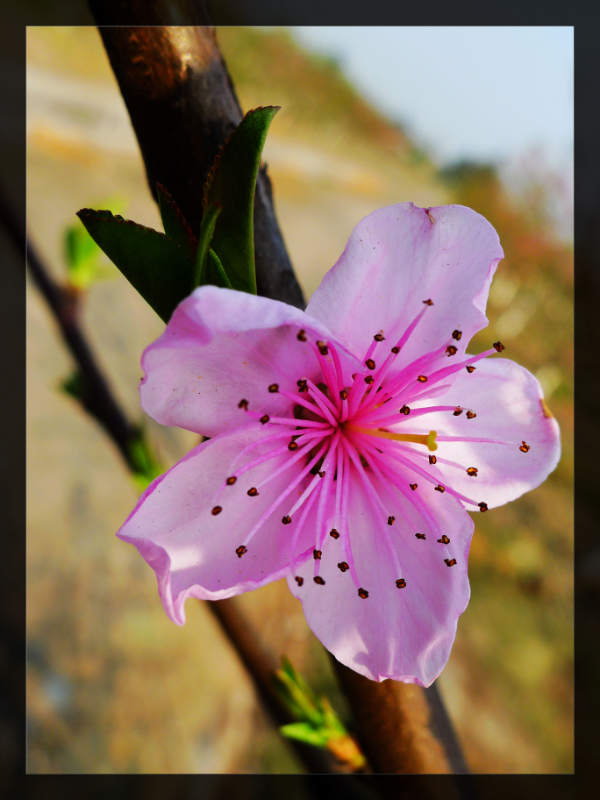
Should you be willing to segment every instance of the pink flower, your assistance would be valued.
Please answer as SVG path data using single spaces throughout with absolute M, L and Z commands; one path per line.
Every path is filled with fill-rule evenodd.
M 375 681 L 391 678 L 428 686 L 441 672 L 449 656 L 458 620 L 469 599 L 467 560 L 474 523 L 467 511 L 484 511 L 507 502 L 540 484 L 559 462 L 559 428 L 545 406 L 538 381 L 522 367 L 496 355 L 501 343 L 474 357 L 465 353 L 470 338 L 487 324 L 485 305 L 493 274 L 503 254 L 496 232 L 483 217 L 461 206 L 421 209 L 407 203 L 378 210 L 357 224 L 343 254 L 312 297 L 306 312 L 273 300 L 209 286 L 197 289 L 179 305 L 162 335 L 143 354 L 142 406 L 154 419 L 210 437 L 149 486 L 118 535 L 135 546 L 156 573 L 160 595 L 167 614 L 177 624 L 185 623 L 184 602 L 189 596 L 213 601 L 248 591 L 285 576 L 294 595 L 301 600 L 309 626 L 338 660 Z

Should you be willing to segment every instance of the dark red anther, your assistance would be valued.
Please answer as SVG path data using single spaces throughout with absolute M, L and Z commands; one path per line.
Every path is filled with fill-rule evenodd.
M 401 578 L 395 581 L 395 583 L 397 588 L 405 588 L 406 586 L 406 580 L 402 578 Z
M 478 505 L 481 512 L 485 512 L 488 510 L 488 506 L 487 503 L 483 502 L 478 503 Z
M 428 457 L 429 463 L 431 465 L 433 465 L 437 463 L 437 459 L 435 455 L 431 455 L 431 453 Z
M 251 487 L 247 492 L 248 496 L 249 496 L 253 497 L 258 495 L 259 493 L 256 487 Z
M 365 599 L 368 598 L 369 594 L 365 589 L 359 587 L 358 591 L 358 595 L 361 599 Z
M 394 354 L 398 354 L 400 351 L 400 347 L 396 346 L 395 346 L 391 348 L 391 352 Z
M 247 552 L 247 548 L 242 545 L 237 548 L 236 549 L 235 551 L 239 558 L 240 558 Z
M 502 352 L 505 348 L 505 346 L 499 341 L 494 343 L 493 344 L 494 349 L 498 352 Z
M 320 560 L 322 556 L 322 551 L 315 549 L 313 551 L 313 558 L 316 560 Z
M 466 367 L 465 367 L 468 373 L 472 373 L 475 371 L 476 367 L 472 365 L 466 365 Z
M 218 506 L 213 507 L 211 513 L 215 516 L 221 513 L 222 509 L 222 507 L 217 505 Z
M 269 422 L 270 418 L 268 414 L 264 414 L 260 419 L 260 423 L 264 425 L 265 424 Z
M 448 567 L 452 567 L 453 566 L 457 563 L 455 558 L 452 559 L 444 559 L 444 561 Z
M 326 343 L 325 343 L 321 341 L 317 341 L 316 344 L 318 348 L 321 355 L 325 356 L 329 353 Z
M 302 586 L 304 582 L 304 579 L 300 576 L 295 576 L 295 580 L 298 586 Z
M 476 413 L 470 410 L 468 412 L 467 410 L 466 416 L 468 419 L 472 419 L 476 417 L 477 415 Z
M 420 374 L 417 378 L 418 381 L 422 383 L 427 382 L 428 379 L 427 376 L 421 375 Z
M 340 534 L 335 528 L 330 531 L 330 536 L 335 539 L 338 539 L 340 535 Z
M 478 469 L 474 467 L 468 467 L 466 471 L 468 475 L 473 477 L 478 475 Z
M 307 338 L 306 335 L 305 331 L 306 330 L 302 329 L 298 332 L 297 337 L 297 339 L 302 342 L 305 342 Z
M 289 515 L 285 515 L 287 516 L 282 517 L 282 523 L 286 525 L 291 523 L 291 518 Z
M 459 416 L 463 413 L 463 409 L 459 407 L 457 407 L 453 412 L 453 416 Z
M 445 492 L 445 488 L 444 486 L 440 484 L 433 488 L 437 491 L 441 493 L 443 493 Z
M 423 303 L 424 304 L 428 306 L 432 306 L 433 305 L 433 301 L 430 299 L 426 299 L 428 300 L 424 300 Z
M 426 535 L 422 533 L 416 533 L 415 536 L 418 539 L 424 540 L 426 539 Z
M 268 387 L 268 391 L 271 393 L 277 393 L 279 390 L 279 385 L 275 383 L 273 384 L 272 384 Z
M 238 404 L 238 409 L 248 410 L 248 400 L 246 399 L 242 399 Z
M 450 543 L 450 539 L 444 534 L 441 538 L 436 541 L 439 543 L 441 543 L 446 545 Z
M 369 358 L 365 362 L 367 368 L 371 370 L 375 370 L 376 366 L 374 360 Z
M 446 349 L 446 351 L 445 351 L 448 355 L 448 357 L 456 355 L 457 351 L 457 347 L 453 345 L 449 345 Z
M 410 407 L 409 407 L 405 404 L 400 408 L 399 412 L 405 415 L 409 415 L 410 413 Z
M 383 335 L 383 331 L 380 331 L 380 332 L 375 335 L 374 334 L 374 339 L 376 342 L 380 342 L 384 340 L 385 338 Z
M 395 521 L 395 517 L 393 516 L 388 516 L 387 524 L 391 526 L 394 522 Z
M 321 585 L 325 585 L 325 580 L 320 576 L 315 576 L 314 579 L 313 579 L 316 584 Z
M 226 483 L 229 486 L 233 485 L 236 483 L 237 479 L 237 477 L 235 476 L 231 476 L 227 478 Z
M 522 441 L 522 443 L 520 447 L 519 448 L 520 451 L 525 453 L 529 451 L 530 449 L 530 445 L 529 445 L 524 441 Z
M 346 572 L 349 568 L 349 566 L 347 562 L 344 561 L 337 564 L 338 568 L 340 569 L 342 573 Z
M 461 331 L 457 329 L 452 332 L 452 338 L 458 341 L 461 339 L 462 335 L 462 331 Z
M 418 484 L 416 483 L 412 484 L 409 484 L 410 487 L 413 491 L 417 489 L 418 488 Z

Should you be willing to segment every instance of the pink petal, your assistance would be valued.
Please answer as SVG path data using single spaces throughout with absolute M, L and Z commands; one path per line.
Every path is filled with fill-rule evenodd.
M 543 392 L 537 379 L 523 367 L 507 359 L 492 357 L 479 361 L 475 372 L 469 374 L 463 370 L 453 387 L 438 401 L 450 405 L 461 406 L 466 412 L 457 417 L 448 412 L 432 414 L 422 418 L 438 435 L 437 466 L 445 478 L 446 484 L 466 496 L 486 503 L 491 508 L 511 501 L 541 484 L 555 468 L 560 458 L 560 437 L 558 425 L 543 402 Z M 444 435 L 471 438 L 487 438 L 511 443 L 497 444 L 471 442 L 445 442 L 440 440 Z M 478 471 L 475 477 L 469 476 L 465 470 L 474 466 Z M 444 465 L 443 458 L 461 465 L 457 467 Z M 467 418 L 466 410 L 473 410 L 477 416 L 471 419 Z M 522 453 L 523 442 L 531 449 Z
M 240 559 L 235 552 L 260 517 L 290 484 L 303 465 L 299 462 L 260 489 L 258 496 L 248 496 L 247 491 L 286 462 L 288 456 L 278 456 L 248 471 L 233 484 L 218 492 L 232 472 L 232 463 L 243 448 L 256 441 L 259 445 L 244 459 L 247 463 L 277 446 L 270 442 L 262 441 L 271 431 L 248 429 L 221 435 L 196 447 L 170 470 L 151 484 L 117 535 L 123 540 L 133 544 L 156 573 L 160 597 L 168 616 L 180 626 L 185 622 L 184 602 L 187 597 L 213 600 L 231 596 L 254 589 L 287 574 L 292 562 L 291 543 L 295 525 L 283 525 L 281 520 L 308 481 L 304 479 L 297 490 L 279 505 L 247 545 L 247 551 Z M 296 560 L 308 557 L 314 545 L 314 524 L 309 517 L 296 547 Z M 220 505 L 223 511 L 214 516 L 211 510 Z
M 420 209 L 409 202 L 377 210 L 362 220 L 354 229 L 343 253 L 313 295 L 306 312 L 324 323 L 350 351 L 361 357 L 377 332 L 383 330 L 387 345 L 392 347 L 422 308 L 425 300 L 432 300 L 433 304 L 415 330 L 397 360 L 394 371 L 418 357 L 452 341 L 452 332 L 457 329 L 463 332 L 458 349 L 462 351 L 474 333 L 487 325 L 485 309 L 492 276 L 503 253 L 495 230 L 483 217 L 466 207 L 454 206 Z
M 326 585 L 316 585 L 313 580 L 313 567 L 308 561 L 296 572 L 304 580 L 300 587 L 291 575 L 287 581 L 293 594 L 301 600 L 308 624 L 327 649 L 342 663 L 371 679 L 378 681 L 388 678 L 429 686 L 442 670 L 448 659 L 455 636 L 458 616 L 465 610 L 469 597 L 467 557 L 474 526 L 471 518 L 454 498 L 423 488 L 422 495 L 433 517 L 433 523 L 406 497 L 391 496 L 382 485 L 377 488 L 397 520 L 386 530 L 393 541 L 401 571 L 398 575 L 381 529 L 381 521 L 377 519 L 361 485 L 356 480 L 351 487 L 349 507 L 350 539 L 360 587 L 368 590 L 368 599 L 361 598 L 348 570 L 342 573 L 337 565 L 345 560 L 342 537 L 336 540 L 328 536 L 323 546 L 320 573 Z M 451 541 L 447 546 L 436 541 L 445 533 Z M 397 588 L 396 581 L 402 577 L 406 580 L 405 588 Z M 456 558 L 456 564 L 448 568 L 444 560 Z M 425 540 L 415 538 L 417 532 L 426 534 Z
M 140 387 L 142 408 L 161 424 L 176 426 L 210 436 L 235 428 L 248 421 L 238 406 L 242 399 L 248 400 L 251 410 L 274 415 L 290 415 L 294 404 L 281 394 L 269 392 L 269 387 L 277 384 L 279 388 L 298 393 L 297 380 L 307 378 L 320 380 L 321 372 L 310 342 L 331 340 L 331 334 L 323 325 L 296 308 L 280 302 L 231 290 L 205 286 L 196 290 L 178 306 L 162 335 L 146 349 L 142 361 L 145 376 Z M 359 365 L 337 345 L 348 381 Z M 304 331 L 305 341 L 298 340 L 299 331 Z

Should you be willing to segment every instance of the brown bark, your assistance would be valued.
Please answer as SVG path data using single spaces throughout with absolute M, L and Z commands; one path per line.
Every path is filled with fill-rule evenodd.
M 150 189 L 156 200 L 156 182 L 166 186 L 196 234 L 200 227 L 203 185 L 217 153 L 224 140 L 239 123 L 243 115 L 217 44 L 213 27 L 204 25 L 168 27 L 100 27 L 100 34 L 131 118 L 144 160 Z M 256 273 L 259 294 L 303 308 L 304 302 L 274 212 L 270 181 L 264 164 L 260 170 L 255 194 L 254 219 Z M 108 0 L 90 0 L 90 6 L 97 20 L 111 19 L 115 21 L 141 19 L 151 24 L 161 17 L 162 3 L 141 7 L 137 16 L 133 13 L 138 3 L 121 3 Z M 174 19 L 174 9 L 178 4 L 169 3 L 169 20 Z M 201 3 L 195 10 L 195 19 L 207 19 L 200 11 Z M 122 13 L 122 6 L 128 6 L 130 15 Z

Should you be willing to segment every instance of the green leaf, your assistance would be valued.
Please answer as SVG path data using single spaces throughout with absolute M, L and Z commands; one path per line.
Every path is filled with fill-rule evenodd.
M 232 285 L 216 253 L 211 249 L 209 249 L 205 283 L 231 289 Z
M 109 211 L 97 211 L 82 208 L 77 214 L 89 234 L 134 287 L 165 322 L 169 320 L 176 306 L 193 290 L 194 264 L 178 244 L 167 236 L 152 229 L 114 215 Z
M 315 728 L 308 723 L 302 722 L 298 722 L 281 726 L 280 730 L 282 734 L 288 738 L 295 739 L 314 746 L 322 748 L 326 747 L 329 737 L 325 731 Z
M 166 188 L 161 184 L 157 182 L 156 184 L 159 207 L 161 218 L 166 236 L 171 239 L 179 245 L 191 261 L 195 259 L 198 242 L 185 218 L 183 214 Z
M 218 217 L 222 209 L 220 205 L 213 204 L 208 206 L 203 215 L 201 225 L 200 233 L 196 255 L 195 286 L 203 285 L 208 282 L 206 278 L 208 266 L 208 253 Z
M 270 123 L 280 107 L 268 106 L 249 111 L 221 148 L 210 172 L 204 189 L 203 208 L 205 217 L 212 205 L 223 209 L 218 217 L 210 245 L 218 256 L 234 289 L 256 294 L 256 285 L 254 257 L 253 214 L 255 188 L 262 150 Z

